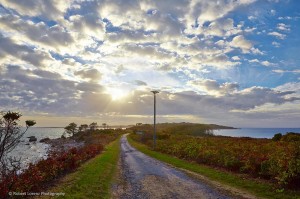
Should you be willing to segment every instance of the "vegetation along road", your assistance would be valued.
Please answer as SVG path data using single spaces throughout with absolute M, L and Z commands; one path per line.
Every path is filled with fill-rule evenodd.
M 120 171 L 121 182 L 113 189 L 113 198 L 123 198 L 127 199 L 140 198 L 195 198 L 203 198 L 230 198 L 227 196 L 223 195 L 217 191 L 205 184 L 188 177 L 185 173 L 167 165 L 144 154 L 138 151 L 128 143 L 126 135 L 123 135 L 121 139 L 121 148 Z

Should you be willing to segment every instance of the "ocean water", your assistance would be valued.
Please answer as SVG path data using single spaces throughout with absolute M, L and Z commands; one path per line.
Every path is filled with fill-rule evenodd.
M 235 137 L 243 137 L 262 138 L 271 138 L 275 135 L 273 134 L 280 133 L 285 134 L 288 132 L 293 132 L 300 133 L 300 128 L 242 128 L 238 129 L 225 129 L 215 130 L 213 131 L 214 135 L 230 136 Z
M 21 158 L 21 167 L 24 168 L 30 163 L 33 163 L 39 160 L 47 157 L 47 153 L 50 146 L 47 144 L 38 142 L 42 139 L 47 137 L 51 139 L 59 138 L 63 134 L 64 130 L 63 128 L 46 128 L 36 127 L 32 127 L 28 129 L 28 130 L 21 139 L 21 141 L 12 152 L 11 152 L 7 155 L 11 157 Z M 36 142 L 29 142 L 29 136 L 34 136 L 38 139 L 37 140 Z M 25 128 L 21 128 L 21 130 L 25 131 Z

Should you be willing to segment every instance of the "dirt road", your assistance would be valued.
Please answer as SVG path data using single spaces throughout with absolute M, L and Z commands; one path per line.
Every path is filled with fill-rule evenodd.
M 119 184 L 113 188 L 113 198 L 132 199 L 164 198 L 177 199 L 175 198 L 202 199 L 208 198 L 215 199 L 224 199 L 230 198 L 221 194 L 212 188 L 205 184 L 189 177 L 184 173 L 146 155 L 138 151 L 129 144 L 125 134 L 121 139 L 121 154 L 120 165 Z

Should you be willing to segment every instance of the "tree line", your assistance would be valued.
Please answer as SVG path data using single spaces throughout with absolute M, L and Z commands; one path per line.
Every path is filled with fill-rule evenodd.
M 98 125 L 96 122 L 92 122 L 92 123 L 88 125 L 89 124 L 82 124 L 78 126 L 76 123 L 73 122 L 71 123 L 64 128 L 66 133 L 72 135 L 70 136 L 74 136 L 76 134 L 80 132 L 95 131 L 97 129 Z M 105 129 L 109 127 L 106 123 L 102 123 L 102 127 Z

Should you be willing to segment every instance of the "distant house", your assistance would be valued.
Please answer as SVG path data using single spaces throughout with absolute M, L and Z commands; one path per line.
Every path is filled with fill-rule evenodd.
M 136 123 L 136 126 L 141 126 L 143 124 L 141 123 Z

